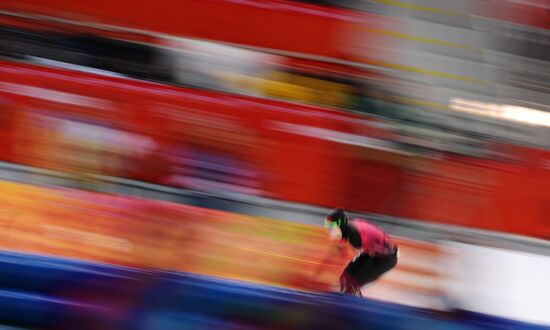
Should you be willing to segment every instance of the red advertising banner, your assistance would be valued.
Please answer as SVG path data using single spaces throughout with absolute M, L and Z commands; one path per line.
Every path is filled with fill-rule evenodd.
M 448 157 L 440 160 L 425 161 L 414 171 L 409 171 L 404 175 L 403 182 L 396 194 L 393 208 L 390 212 L 398 216 L 496 231 L 514 233 L 544 238 L 550 237 L 550 223 L 549 219 L 550 193 L 546 188 L 550 182 L 550 170 L 540 167 L 550 155 L 547 151 L 528 148 L 515 147 L 508 149 L 512 156 L 512 150 L 523 157 L 513 163 L 509 162 Z
M 216 193 L 239 193 L 330 207 L 341 206 L 349 209 L 542 237 L 550 237 L 550 228 L 547 216 L 550 197 L 546 187 L 549 182 L 548 151 L 527 148 L 508 148 L 507 155 L 517 155 L 515 162 L 444 156 L 440 159 L 418 158 L 381 147 L 392 135 L 378 128 L 375 122 L 350 113 L 290 103 L 168 86 L 131 80 L 3 62 L 0 66 L 0 104 L 2 119 L 0 134 L 3 140 L 1 160 L 69 172 L 86 177 L 90 172 Z
M 383 168 L 375 161 L 358 171 L 354 169 L 358 148 L 351 145 L 369 137 L 378 142 L 391 136 L 358 116 L 316 107 L 172 87 L 155 84 L 31 66 L 4 63 L 1 67 L 0 90 L 6 123 L 3 133 L 8 138 L 2 160 L 66 171 L 78 174 L 98 173 L 205 191 L 243 193 L 322 205 L 346 205 L 349 187 L 357 174 L 367 170 L 370 176 L 382 178 L 400 170 L 390 165 Z M 369 194 L 376 192 L 380 198 L 388 183 L 379 180 L 357 190 Z M 376 211 L 381 203 L 379 199 L 361 200 L 361 209 Z

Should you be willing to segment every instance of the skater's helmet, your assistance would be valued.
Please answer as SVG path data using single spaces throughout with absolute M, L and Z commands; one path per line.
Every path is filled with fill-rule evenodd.
M 348 221 L 348 216 L 342 208 L 338 208 L 329 213 L 325 218 L 325 227 L 329 228 L 338 227 L 342 228 L 340 227 L 347 225 L 349 220 Z

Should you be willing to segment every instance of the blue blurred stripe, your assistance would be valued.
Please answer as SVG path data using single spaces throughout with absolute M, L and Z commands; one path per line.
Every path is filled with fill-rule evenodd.
M 37 326 L 44 329 L 134 329 L 138 330 L 155 329 L 398 329 L 442 329 L 463 330 L 486 329 L 545 329 L 544 327 L 486 316 L 466 314 L 438 314 L 425 310 L 333 293 L 313 293 L 233 281 L 186 273 L 146 270 L 53 257 L 39 256 L 5 251 L 0 253 L 0 322 L 25 326 Z

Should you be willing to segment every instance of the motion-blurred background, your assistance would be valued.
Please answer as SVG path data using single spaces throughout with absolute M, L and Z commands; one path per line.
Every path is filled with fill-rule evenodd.
M 340 1 L 226 0 L 89 1 L 75 0 L 2 0 L 0 6 L 0 321 L 8 329 L 525 329 L 547 329 L 550 322 L 550 0 L 344 0 Z M 347 208 L 355 216 L 371 220 L 396 238 L 402 252 L 397 268 L 364 290 L 365 299 L 330 293 L 348 259 L 335 256 L 327 266 L 321 261 L 332 251 L 322 226 L 324 215 L 335 206 Z

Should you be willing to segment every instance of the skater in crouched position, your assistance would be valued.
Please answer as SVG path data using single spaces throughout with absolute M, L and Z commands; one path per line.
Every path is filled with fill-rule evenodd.
M 358 252 L 356 256 L 347 266 L 341 275 L 339 280 L 340 284 L 340 292 L 361 296 L 361 287 L 376 280 L 383 274 L 392 269 L 397 263 L 397 246 L 389 236 L 380 228 L 366 221 L 358 219 L 349 220 L 348 216 L 343 209 L 336 209 L 326 216 L 325 221 L 325 226 L 328 231 L 330 241 L 340 241 L 340 244 L 348 242 Z

